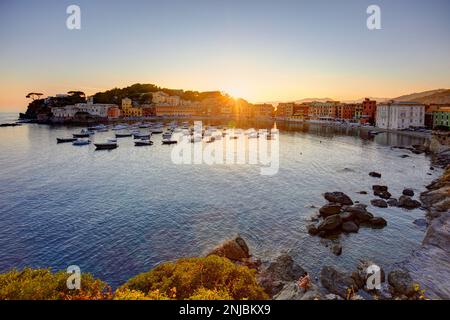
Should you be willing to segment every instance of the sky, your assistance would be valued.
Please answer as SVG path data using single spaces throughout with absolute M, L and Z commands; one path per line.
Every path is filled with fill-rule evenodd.
M 25 96 L 28 92 L 42 92 L 45 96 L 79 89 L 89 94 L 115 87 L 123 87 L 136 83 L 150 83 L 169 88 L 205 91 L 220 90 L 252 102 L 289 101 L 305 98 L 329 98 L 337 100 L 346 100 L 366 97 L 390 97 L 439 88 L 450 88 L 450 0 L 417 1 L 413 0 L 271 0 L 167 0 L 163 1 L 113 0 L 0 0 L 0 111 L 24 111 L 28 102 Z M 69 30 L 66 26 L 66 8 L 73 3 L 81 8 L 81 30 Z M 369 30 L 366 25 L 368 5 L 377 4 L 381 10 L 381 30 Z

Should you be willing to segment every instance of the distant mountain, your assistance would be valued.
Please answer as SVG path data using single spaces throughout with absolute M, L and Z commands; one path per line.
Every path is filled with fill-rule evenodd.
M 348 103 L 360 103 L 365 100 L 365 98 L 368 98 L 371 100 L 374 100 L 378 102 L 376 103 L 381 103 L 392 99 L 390 98 L 372 97 L 364 97 L 364 98 L 360 98 L 355 100 L 345 100 L 341 102 Z
M 428 104 L 431 103 L 450 103 L 450 89 L 435 89 L 437 90 L 432 90 L 416 93 L 401 96 L 393 99 L 393 100 L 402 101 L 415 102 Z
M 333 99 L 329 98 L 304 98 L 306 99 L 302 99 L 294 101 L 296 103 L 300 104 L 300 103 L 317 102 L 321 102 L 334 101 Z

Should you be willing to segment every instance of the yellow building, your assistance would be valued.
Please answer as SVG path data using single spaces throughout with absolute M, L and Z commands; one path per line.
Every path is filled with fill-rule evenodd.
M 132 100 L 128 98 L 124 98 L 123 100 L 122 98 L 122 116 L 127 117 L 141 117 L 143 116 L 143 112 L 142 108 L 134 107 L 133 108 L 132 101 Z

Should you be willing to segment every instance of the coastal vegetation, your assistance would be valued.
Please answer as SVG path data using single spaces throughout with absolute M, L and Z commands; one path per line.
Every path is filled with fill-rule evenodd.
M 164 263 L 149 271 L 138 275 L 128 281 L 113 293 L 109 285 L 89 274 L 82 274 L 81 290 L 68 290 L 66 284 L 68 274 L 62 271 L 53 273 L 48 269 L 33 269 L 27 268 L 21 271 L 15 270 L 0 275 L 0 300 L 107 300 L 111 299 L 122 300 L 169 300 L 173 299 L 182 300 L 237 300 L 248 299 L 253 300 L 268 299 L 267 295 L 256 280 L 256 271 L 243 266 L 232 263 L 229 259 L 213 255 L 203 258 L 183 258 L 173 262 Z

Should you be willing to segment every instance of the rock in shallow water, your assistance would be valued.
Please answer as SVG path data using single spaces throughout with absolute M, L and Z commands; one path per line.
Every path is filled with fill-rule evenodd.
M 337 270 L 333 267 L 329 266 L 322 267 L 320 274 L 320 279 L 322 286 L 326 289 L 331 293 L 338 295 L 343 298 L 346 298 L 348 289 L 357 289 L 357 285 L 352 277 L 344 273 Z
M 319 212 L 322 217 L 329 217 L 327 216 L 338 214 L 341 210 L 341 205 L 336 203 L 332 203 L 322 206 L 319 210 Z
M 280 292 L 286 284 L 290 282 L 296 281 L 306 272 L 303 268 L 295 263 L 291 256 L 285 253 L 278 257 L 265 268 L 261 271 L 258 277 L 258 281 L 267 293 L 272 296 Z
M 402 194 L 408 196 L 412 197 L 413 195 L 414 197 L 414 191 L 412 189 L 408 188 L 407 188 L 403 190 Z
M 239 261 L 244 260 L 250 258 L 249 248 L 242 237 L 238 236 L 236 238 L 224 242 L 219 246 L 211 251 L 208 255 L 216 255 L 220 256 L 225 257 L 233 261 Z
M 415 209 L 420 207 L 421 205 L 421 203 L 419 201 L 411 199 L 409 196 L 403 195 L 399 198 L 399 207 L 405 208 L 408 209 Z
M 317 229 L 320 231 L 331 231 L 336 229 L 340 226 L 342 222 L 341 217 L 337 214 L 335 215 L 333 215 L 326 218 L 318 225 Z
M 373 199 L 372 201 L 371 199 L 371 204 L 374 206 L 382 208 L 387 208 L 388 206 L 387 202 L 385 200 L 381 199 Z
M 357 233 L 359 229 L 359 226 L 355 223 L 352 221 L 347 221 L 343 223 L 341 228 L 342 228 L 343 231 L 347 233 Z
M 324 194 L 324 198 L 330 202 L 334 203 L 338 203 L 344 205 L 352 205 L 353 203 L 349 196 L 348 196 L 342 192 L 328 192 Z
M 398 296 L 404 295 L 408 297 L 413 296 L 415 293 L 413 281 L 410 275 L 407 271 L 401 270 L 394 270 L 389 273 L 388 277 L 388 281 L 389 283 L 393 289 L 396 295 L 400 295 Z

